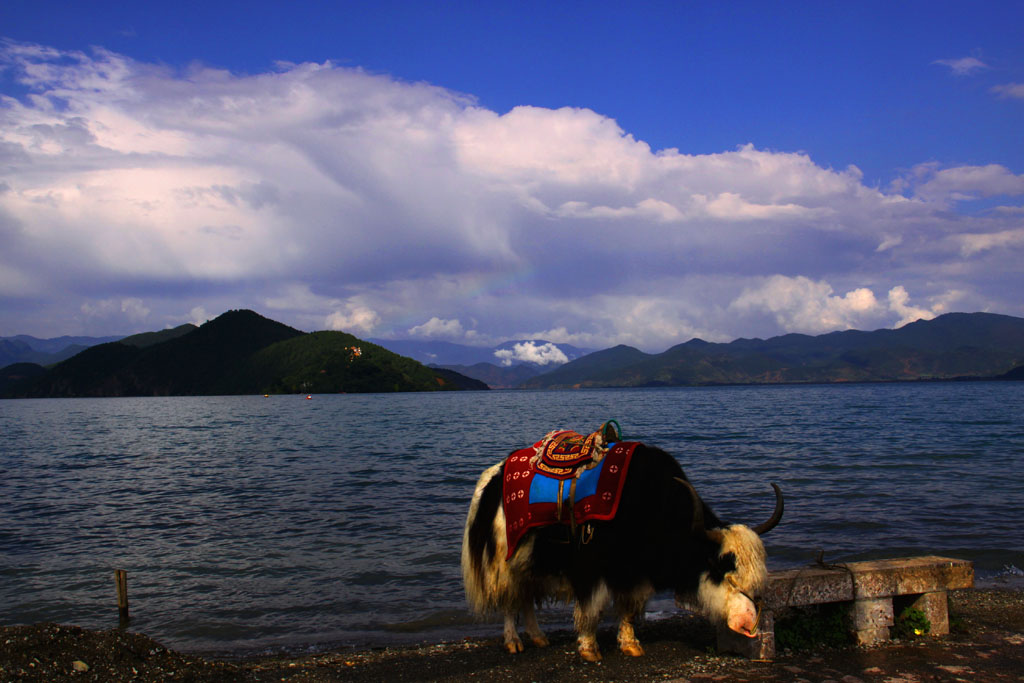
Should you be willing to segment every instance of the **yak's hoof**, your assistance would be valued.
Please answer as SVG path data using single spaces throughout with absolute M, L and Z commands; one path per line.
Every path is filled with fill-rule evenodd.
M 620 644 L 620 649 L 624 654 L 635 657 L 643 656 L 645 653 L 641 645 L 636 641 L 629 643 L 624 643 Z
M 514 640 L 506 641 L 504 645 L 506 650 L 511 654 L 515 654 L 523 652 L 525 648 L 521 640 L 517 638 Z
M 595 663 L 600 662 L 602 658 L 600 651 L 596 648 L 580 648 L 579 653 L 580 655 L 585 661 Z
M 531 637 L 533 644 L 538 647 L 548 647 L 551 643 L 545 635 Z

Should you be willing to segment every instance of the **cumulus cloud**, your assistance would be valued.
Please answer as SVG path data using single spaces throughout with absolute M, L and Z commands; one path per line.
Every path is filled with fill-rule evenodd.
M 188 316 L 191 323 L 195 325 L 200 326 L 212 319 L 214 316 L 208 313 L 205 308 L 201 306 L 198 306 L 191 309 Z
M 70 332 L 63 321 L 101 321 L 99 302 L 145 301 L 133 313 L 105 307 L 146 330 L 184 322 L 232 308 L 253 308 L 300 329 L 337 329 L 378 336 L 441 337 L 491 343 L 521 338 L 565 339 L 594 349 L 621 342 L 655 351 L 693 336 L 714 340 L 895 322 L 904 316 L 872 295 L 902 286 L 928 302 L 954 289 L 985 308 L 1020 314 L 1019 215 L 1010 208 L 983 216 L 956 213 L 957 201 L 1024 194 L 1024 177 L 1003 166 L 918 166 L 887 190 L 866 185 L 858 168 L 823 168 L 805 153 L 761 149 L 752 143 L 710 154 L 652 148 L 609 117 L 588 109 L 520 106 L 500 115 L 466 95 L 329 63 L 281 64 L 269 72 L 240 75 L 196 65 L 182 71 L 140 62 L 109 51 L 73 52 L 7 41 L 0 46 L 0 65 L 28 94 L 0 97 L 0 315 L 21 320 L 27 331 Z
M 901 317 L 896 323 L 894 327 L 900 327 L 911 322 L 919 320 L 928 320 L 932 319 L 936 316 L 935 312 L 922 308 L 908 305 L 910 295 L 903 286 L 898 286 L 891 289 L 888 294 L 889 308 Z
M 879 308 L 879 303 L 871 289 L 859 288 L 848 292 L 842 296 L 834 295 L 832 286 L 823 281 L 814 281 L 804 276 L 792 277 L 777 275 L 769 278 L 759 287 L 746 289 L 732 302 L 731 307 L 738 311 L 762 310 L 771 313 L 783 329 L 810 334 L 818 334 L 838 329 L 851 329 L 877 315 Z
M 957 76 L 964 76 L 971 75 L 981 70 L 989 68 L 989 66 L 975 57 L 962 57 L 964 58 L 936 60 L 932 63 L 945 66 L 950 68 L 952 73 Z
M 464 334 L 464 328 L 458 319 L 448 320 L 443 320 L 435 316 L 423 324 L 413 327 L 408 330 L 409 334 L 415 337 L 422 337 L 433 338 L 437 337 L 450 338 L 461 338 Z
M 981 252 L 997 249 L 1015 248 L 1019 249 L 1024 247 L 1024 227 L 987 234 L 970 234 L 960 235 L 958 238 L 961 243 L 961 252 L 965 258 Z
M 997 164 L 991 164 L 983 166 L 964 166 L 941 168 L 936 163 L 927 163 L 916 166 L 898 184 L 903 188 L 912 190 L 915 196 L 924 200 L 944 202 L 973 200 L 998 196 L 1017 196 L 1024 195 L 1024 174 L 1016 174 L 1004 166 Z
M 99 321 L 113 325 L 118 329 L 124 329 L 134 323 L 146 320 L 150 313 L 150 310 L 141 299 L 133 297 L 118 299 L 89 300 L 81 304 L 80 311 L 89 321 Z
M 889 314 L 899 317 L 891 327 L 898 327 L 920 319 L 929 320 L 947 311 L 949 303 L 962 295 L 952 290 L 936 297 L 930 308 L 910 304 L 910 294 L 904 286 L 898 285 L 889 290 L 883 304 L 870 288 L 858 288 L 838 297 L 827 282 L 810 280 L 804 277 L 791 278 L 780 275 L 767 279 L 760 288 L 746 289 L 732 304 L 732 308 L 738 310 L 764 310 L 775 316 L 780 326 L 788 330 L 812 334 L 818 334 L 839 329 L 872 329 Z
M 325 320 L 325 329 L 360 334 L 370 334 L 380 322 L 380 318 L 376 312 L 367 307 L 355 304 L 349 304 L 344 309 L 332 311 Z
M 555 344 L 549 342 L 542 344 L 532 341 L 517 343 L 510 349 L 500 349 L 494 352 L 495 357 L 499 359 L 503 366 L 510 366 L 514 362 L 527 362 L 543 366 L 551 364 L 563 364 L 569 361 L 567 357 Z

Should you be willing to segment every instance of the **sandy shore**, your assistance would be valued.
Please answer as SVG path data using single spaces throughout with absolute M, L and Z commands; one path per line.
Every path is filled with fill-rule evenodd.
M 586 664 L 577 657 L 572 632 L 552 632 L 550 648 L 531 648 L 517 656 L 502 651 L 497 631 L 494 638 L 413 647 L 331 652 L 313 656 L 248 659 L 212 659 L 171 651 L 144 635 L 116 630 L 94 631 L 54 624 L 0 627 L 0 681 L 468 681 L 817 681 L 913 683 L 928 681 L 1024 681 L 1024 591 L 1017 589 L 973 589 L 949 594 L 955 632 L 943 637 L 925 637 L 868 648 L 848 647 L 781 653 L 772 663 L 757 662 L 714 654 L 714 632 L 704 619 L 684 614 L 669 619 L 643 624 L 639 635 L 648 654 L 638 659 L 617 652 L 612 628 L 602 629 L 600 642 L 606 657 L 601 664 Z

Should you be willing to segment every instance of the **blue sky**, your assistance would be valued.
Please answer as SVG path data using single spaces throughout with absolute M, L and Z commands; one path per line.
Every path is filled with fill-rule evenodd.
M 303 329 L 344 329 L 363 336 L 432 338 L 482 344 L 538 336 L 593 348 L 624 342 L 654 352 L 694 336 L 710 339 L 893 326 L 949 311 L 987 310 L 1022 316 L 1024 229 L 1024 7 L 1019 3 L 645 3 L 136 3 L 8 2 L 0 5 L 0 320 L 0 335 L 109 334 L 158 329 L 244 306 Z

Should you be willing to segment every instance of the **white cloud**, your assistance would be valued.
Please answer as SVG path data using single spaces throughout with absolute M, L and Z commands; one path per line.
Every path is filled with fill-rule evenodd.
M 918 307 L 907 305 L 910 297 L 904 286 L 898 286 L 891 289 L 888 294 L 888 301 L 890 309 L 900 316 L 900 320 L 893 326 L 897 328 L 914 321 L 921 320 L 930 320 L 936 317 L 936 313 L 932 311 Z
M 923 164 L 914 168 L 911 174 L 912 179 L 907 182 L 913 186 L 915 195 L 924 199 L 945 201 L 950 200 L 961 201 L 1005 195 L 1012 196 L 1024 195 L 1024 174 L 1017 175 L 1002 165 L 994 164 L 982 166 L 967 166 L 953 167 L 939 170 L 935 164 Z
M 463 336 L 465 331 L 462 325 L 458 319 L 447 320 L 443 320 L 435 316 L 423 324 L 409 328 L 408 333 L 413 336 L 433 338 L 437 337 L 452 338 L 459 338 Z
M 872 329 L 889 313 L 899 316 L 893 327 L 898 327 L 920 319 L 929 320 L 947 311 L 950 303 L 961 297 L 963 292 L 951 291 L 935 297 L 931 309 L 910 304 L 910 295 L 904 286 L 898 285 L 889 290 L 884 305 L 870 288 L 863 287 L 852 290 L 841 296 L 834 296 L 832 286 L 822 281 L 813 281 L 805 277 L 774 276 L 763 283 L 762 287 L 745 290 L 732 304 L 732 310 L 764 310 L 774 315 L 780 327 L 786 331 L 818 334 L 839 329 Z
M 731 220 L 760 220 L 777 219 L 808 218 L 818 215 L 826 215 L 830 211 L 824 208 L 816 209 L 792 203 L 780 204 L 757 204 L 745 200 L 738 194 L 731 192 L 722 192 L 712 199 L 698 194 L 693 198 L 702 206 L 708 215 L 716 219 Z
M 978 71 L 989 68 L 989 66 L 980 60 L 974 57 L 963 57 L 965 58 L 953 59 L 936 60 L 932 63 L 949 67 L 954 75 L 961 76 L 971 75 Z
M 896 234 L 898 235 L 883 235 L 883 239 L 876 249 L 877 252 L 882 252 L 900 245 L 903 241 L 903 236 Z
M 343 331 L 352 334 L 369 334 L 380 322 L 380 318 L 376 312 L 369 308 L 356 304 L 348 304 L 343 309 L 334 311 L 327 316 L 324 324 L 328 330 Z
M 29 90 L 27 96 L 0 100 L 0 317 L 43 327 L 74 319 L 100 321 L 96 301 L 145 300 L 149 322 L 177 324 L 231 308 L 252 308 L 301 329 L 330 328 L 380 336 L 459 337 L 485 343 L 527 338 L 565 341 L 596 349 L 621 342 L 654 351 L 695 336 L 714 341 L 793 330 L 816 331 L 895 322 L 897 315 L 871 295 L 901 286 L 930 302 L 954 289 L 985 308 L 1021 315 L 1022 274 L 1012 258 L 995 258 L 1017 244 L 1020 216 L 1009 209 L 980 216 L 956 214 L 958 200 L 1024 195 L 1024 176 L 1002 165 L 918 166 L 887 191 L 865 185 L 857 167 L 823 168 L 804 153 L 759 149 L 753 143 L 711 154 L 652 149 L 607 116 L 587 109 L 520 106 L 500 115 L 455 92 L 329 64 L 281 64 L 271 72 L 243 75 L 197 66 L 180 73 L 102 50 L 84 53 L 7 42 L 0 45 L 2 65 Z
M 124 328 L 134 323 L 145 321 L 149 318 L 150 310 L 141 299 L 133 297 L 125 297 L 119 299 L 115 298 L 87 301 L 81 304 L 80 311 L 88 319 L 108 321 Z
M 1011 99 L 1024 99 L 1024 83 L 1010 83 L 993 86 L 992 91 L 1001 97 Z
M 831 285 L 823 281 L 815 281 L 803 276 L 791 277 L 778 275 L 768 278 L 759 288 L 747 288 L 731 303 L 731 308 L 739 311 L 762 310 L 772 314 L 781 328 L 787 331 L 818 334 L 838 329 L 848 329 L 857 327 L 863 322 L 878 315 L 880 306 L 873 292 L 867 288 L 859 288 L 848 292 L 842 296 L 835 296 Z
M 192 308 L 188 315 L 189 321 L 196 326 L 200 326 L 207 322 L 215 317 L 207 312 L 205 308 L 201 306 Z
M 1024 227 L 987 234 L 967 234 L 958 236 L 961 243 L 961 253 L 966 257 L 989 250 L 1024 247 Z
M 509 366 L 515 361 L 532 363 L 543 366 L 551 364 L 563 364 L 569 361 L 567 357 L 554 343 L 538 344 L 532 340 L 527 342 L 517 343 L 510 349 L 499 349 L 493 353 L 500 360 L 502 365 Z
M 685 217 L 678 208 L 664 201 L 649 198 L 640 201 L 634 206 L 617 207 L 599 206 L 590 206 L 584 202 L 574 201 L 564 202 L 555 212 L 558 216 L 573 218 L 589 218 L 626 220 L 638 218 L 652 220 L 658 222 L 682 221 Z

